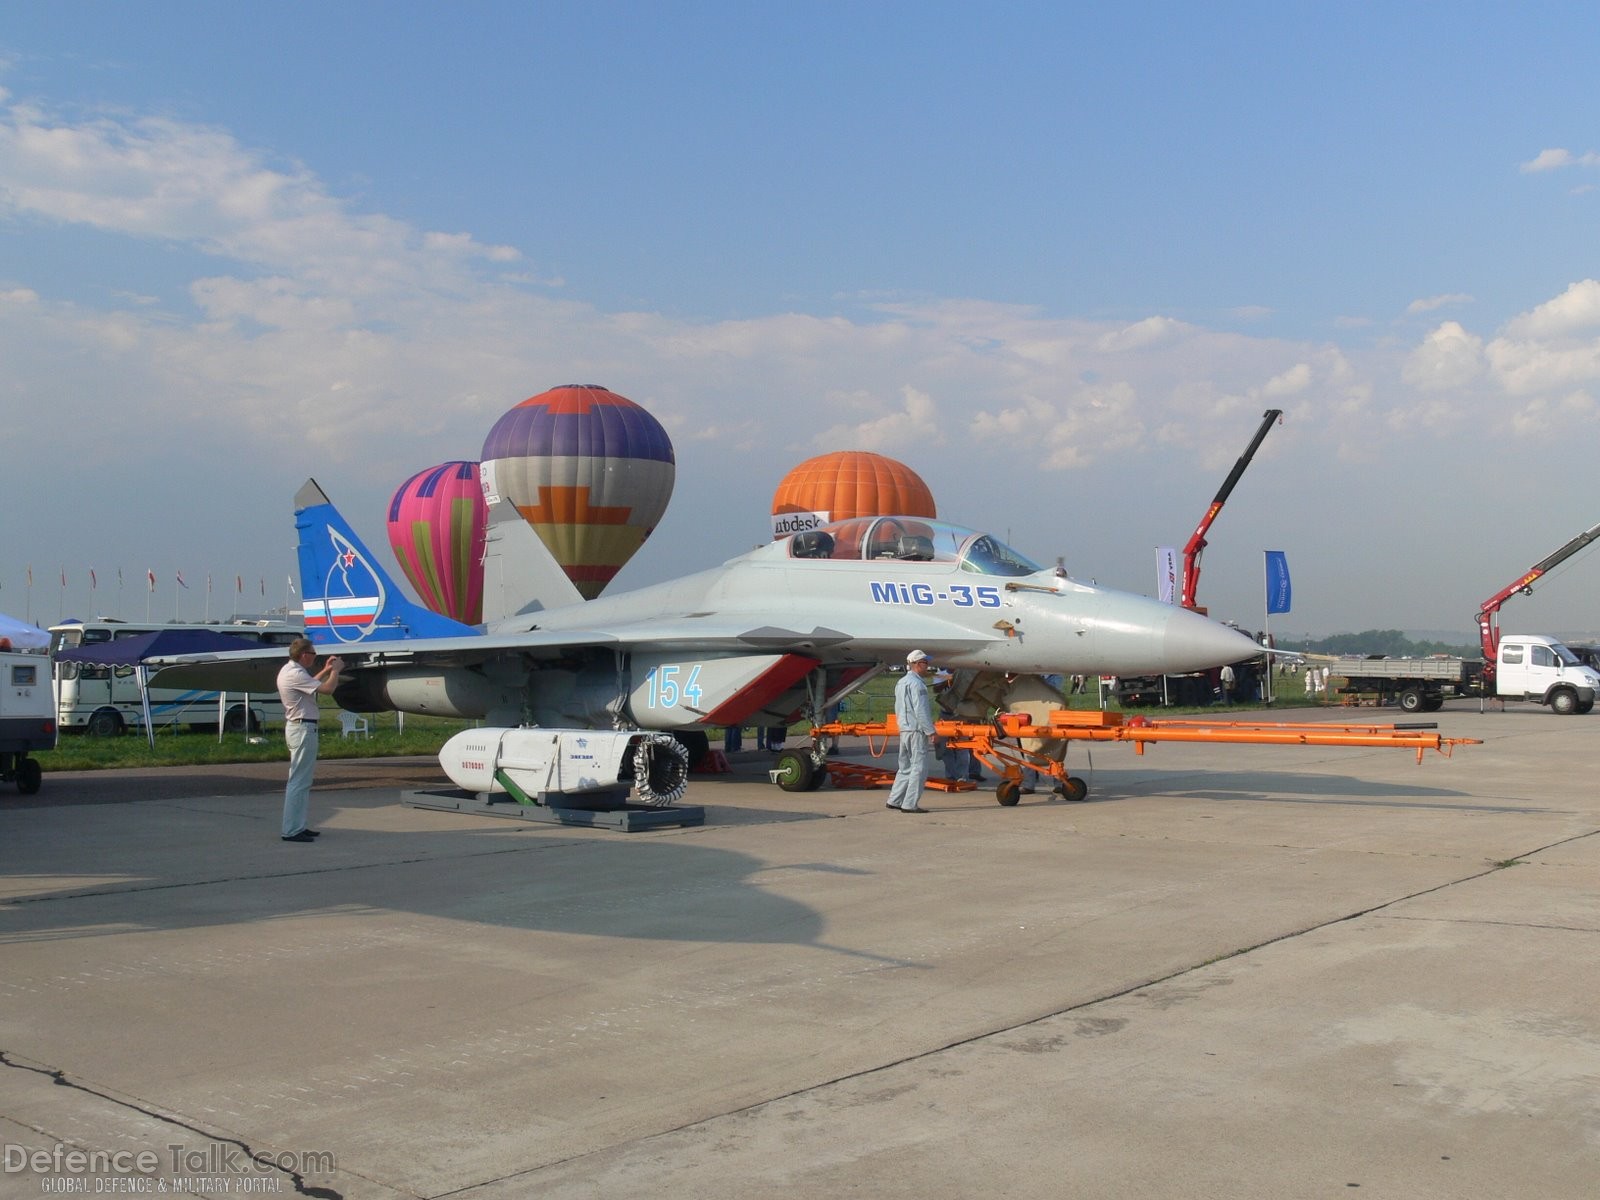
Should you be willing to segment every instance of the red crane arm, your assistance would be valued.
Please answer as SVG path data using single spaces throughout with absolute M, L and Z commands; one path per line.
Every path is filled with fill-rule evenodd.
M 1525 574 L 1482 603 L 1476 618 L 1480 636 L 1480 647 L 1485 659 L 1486 672 L 1492 679 L 1500 638 L 1497 619 L 1498 611 L 1506 600 L 1518 593 L 1532 594 L 1532 583 L 1600 537 L 1600 524 L 1596 524 L 1529 569 Z
M 1181 603 L 1184 608 L 1196 609 L 1195 598 L 1200 570 L 1200 558 L 1207 543 L 1206 536 L 1212 524 L 1253 458 L 1274 422 L 1282 422 L 1282 410 L 1273 409 L 1265 411 L 1262 422 L 1244 453 L 1239 458 L 1183 550 L 1183 581 L 1181 591 Z

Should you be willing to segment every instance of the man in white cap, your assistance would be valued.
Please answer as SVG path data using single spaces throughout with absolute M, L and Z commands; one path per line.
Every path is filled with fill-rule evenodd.
M 895 687 L 895 712 L 899 733 L 899 753 L 896 774 L 885 806 L 909 813 L 920 813 L 928 811 L 919 806 L 928 771 L 928 761 L 934 737 L 934 721 L 930 699 L 922 678 L 932 666 L 928 654 L 916 648 L 907 655 L 907 671 Z

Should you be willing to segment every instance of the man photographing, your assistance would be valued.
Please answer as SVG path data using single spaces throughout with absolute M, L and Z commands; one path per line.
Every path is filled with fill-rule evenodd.
M 281 840 L 302 843 L 313 842 L 319 833 L 307 827 L 309 799 L 318 752 L 320 715 L 316 696 L 334 692 L 345 663 L 336 656 L 328 657 L 319 671 L 312 673 L 316 660 L 316 649 L 308 638 L 295 638 L 288 648 L 288 661 L 277 675 L 277 688 L 286 713 L 285 736 L 290 756 L 290 766 L 285 795 L 281 829 Z

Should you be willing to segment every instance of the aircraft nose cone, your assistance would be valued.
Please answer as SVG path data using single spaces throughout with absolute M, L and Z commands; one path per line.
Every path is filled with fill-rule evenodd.
M 1262 653 L 1262 647 L 1247 636 L 1188 610 L 1174 608 L 1166 624 L 1163 642 L 1167 673 L 1180 673 L 1202 670 L 1240 661 Z

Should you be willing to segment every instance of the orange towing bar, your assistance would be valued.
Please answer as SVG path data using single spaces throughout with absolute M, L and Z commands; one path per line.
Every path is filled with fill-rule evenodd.
M 1164 741 L 1280 745 L 1387 747 L 1415 750 L 1419 764 L 1427 749 L 1449 755 L 1457 745 L 1481 744 L 1478 738 L 1443 738 L 1432 724 L 1364 724 L 1350 725 L 1246 721 L 1156 720 L 1114 712 L 1052 709 L 1047 724 L 1037 725 L 1024 713 L 1000 713 L 991 724 L 945 720 L 935 722 L 935 734 L 956 749 L 967 749 L 1002 777 L 995 793 L 1002 806 L 1017 804 L 1024 768 L 1052 777 L 1060 794 L 1077 801 L 1087 796 L 1087 783 L 1070 774 L 1057 758 L 1007 743 L 1006 739 L 1039 741 L 1127 741 L 1142 755 L 1148 743 Z M 786 790 L 809 790 L 820 782 L 816 757 L 831 747 L 831 738 L 858 736 L 883 742 L 871 752 L 880 756 L 899 729 L 892 714 L 881 722 L 825 723 L 812 728 L 813 753 L 786 752 L 773 775 Z M 886 786 L 893 778 L 893 771 L 858 764 L 830 762 L 823 757 L 823 765 L 837 786 Z

